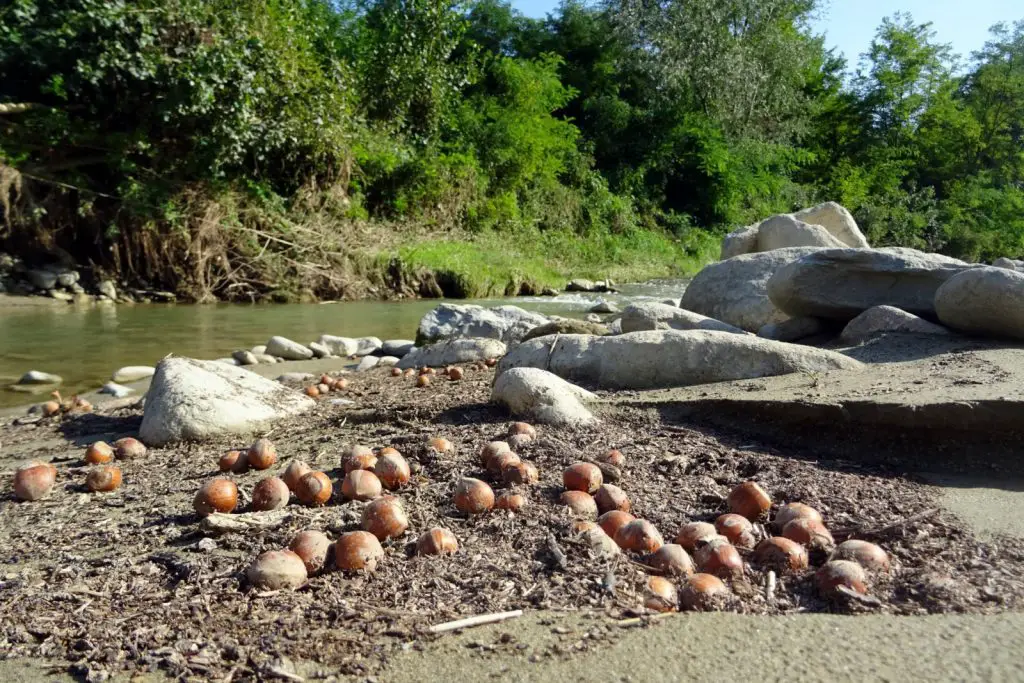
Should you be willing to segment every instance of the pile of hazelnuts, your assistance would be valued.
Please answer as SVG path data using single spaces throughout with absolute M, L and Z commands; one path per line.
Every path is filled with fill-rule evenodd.
M 110 464 L 114 459 L 129 460 L 145 456 L 147 452 L 145 445 L 135 438 L 127 437 L 116 441 L 111 445 L 101 441 L 95 442 L 87 448 L 84 459 L 87 464 L 92 465 L 86 476 L 84 484 L 86 489 L 91 492 L 109 492 L 118 489 L 122 483 L 122 473 L 120 467 Z M 14 474 L 13 491 L 16 499 L 24 501 L 35 501 L 48 496 L 56 484 L 57 468 L 51 463 L 35 461 L 19 468 Z
M 801 573 L 809 568 L 809 552 L 829 558 L 814 576 L 821 595 L 831 599 L 867 594 L 869 577 L 888 572 L 891 564 L 884 550 L 871 542 L 852 539 L 836 545 L 818 510 L 797 501 L 780 505 L 768 524 L 772 501 L 760 485 L 750 480 L 732 489 L 727 499 L 729 511 L 711 522 L 691 522 L 683 525 L 672 543 L 667 544 L 653 523 L 633 517 L 628 496 L 617 486 L 603 483 L 601 469 L 592 463 L 580 462 L 568 467 L 562 476 L 566 490 L 560 499 L 580 521 L 576 527 L 594 549 L 607 551 L 609 547 L 633 554 L 653 574 L 646 583 L 644 604 L 648 609 L 660 611 L 713 609 L 724 604 L 730 591 L 726 582 L 738 579 L 744 574 L 743 554 L 748 554 L 754 564 L 781 574 Z M 620 452 L 614 451 L 605 456 L 606 461 L 624 462 Z M 682 580 L 678 589 L 673 580 Z

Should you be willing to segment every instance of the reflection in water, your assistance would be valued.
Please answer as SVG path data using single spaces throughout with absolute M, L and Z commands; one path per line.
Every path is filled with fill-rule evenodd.
M 64 390 L 77 391 L 98 387 L 119 367 L 130 365 L 151 365 L 170 352 L 207 359 L 228 356 L 233 350 L 265 343 L 270 336 L 280 334 L 306 344 L 324 334 L 413 339 L 420 317 L 439 303 L 435 299 L 399 302 L 362 301 L 325 304 L 251 305 L 231 304 L 209 305 L 133 305 L 0 310 L 0 384 L 9 384 L 27 370 L 36 369 L 58 374 L 65 378 Z M 623 286 L 623 292 L 616 295 L 568 293 L 553 298 L 531 297 L 454 303 L 478 303 L 489 306 L 512 304 L 543 313 L 581 318 L 596 301 L 607 300 L 622 304 L 629 299 L 659 300 L 679 297 L 684 284 L 678 281 L 660 281 Z M 0 390 L 0 405 L 16 405 L 25 402 L 25 396 Z

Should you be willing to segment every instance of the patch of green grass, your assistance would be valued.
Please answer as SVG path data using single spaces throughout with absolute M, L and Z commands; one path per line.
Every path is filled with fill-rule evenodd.
M 446 296 L 461 298 L 478 298 L 536 292 L 546 287 L 561 289 L 570 278 L 611 279 L 617 282 L 636 281 L 659 277 L 682 277 L 693 273 L 717 256 L 718 238 L 704 231 L 693 231 L 684 239 L 673 238 L 664 233 L 639 229 L 620 234 L 598 233 L 583 237 L 567 232 L 518 231 L 514 233 L 486 233 L 465 241 L 433 240 L 399 247 L 395 252 L 377 254 L 379 263 L 388 262 L 397 257 L 404 272 L 411 274 L 432 273 Z

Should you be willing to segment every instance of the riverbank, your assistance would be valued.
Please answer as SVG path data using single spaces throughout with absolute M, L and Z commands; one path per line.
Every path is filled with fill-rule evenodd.
M 683 240 L 661 231 L 636 228 L 620 233 L 593 233 L 584 235 L 563 231 L 522 230 L 510 233 L 493 232 L 436 234 L 419 232 L 389 232 L 385 226 L 366 225 L 353 244 L 318 245 L 320 253 L 303 263 L 292 258 L 288 267 L 271 260 L 247 265 L 249 269 L 265 268 L 259 285 L 226 279 L 219 286 L 205 280 L 201 287 L 191 277 L 153 283 L 128 272 L 106 271 L 48 261 L 46 255 L 0 255 L 0 307 L 15 307 L 19 298 L 83 305 L 107 302 L 133 303 L 202 302 L 311 302 L 327 300 L 387 300 L 417 298 L 450 298 L 459 299 L 530 295 L 563 290 L 571 279 L 623 282 L 690 276 L 718 256 L 717 236 L 695 229 Z

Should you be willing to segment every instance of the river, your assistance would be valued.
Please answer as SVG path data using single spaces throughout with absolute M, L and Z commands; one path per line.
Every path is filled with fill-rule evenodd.
M 306 344 L 324 334 L 413 339 L 420 318 L 440 301 L 436 300 L 412 300 L 397 302 L 363 301 L 312 304 L 114 305 L 85 307 L 0 309 L 0 387 L 11 385 L 27 370 L 39 370 L 60 375 L 64 380 L 61 390 L 69 394 L 95 388 L 108 381 L 114 370 L 126 365 L 152 365 L 169 352 L 207 359 L 229 356 L 233 350 L 263 344 L 271 335 L 282 335 Z M 605 299 L 622 305 L 630 300 L 660 300 L 679 297 L 686 284 L 679 280 L 661 280 L 621 286 L 623 291 L 613 295 L 565 293 L 557 297 L 527 297 L 453 302 L 487 305 L 513 304 L 528 310 L 571 317 L 583 317 L 595 302 Z M 34 399 L 20 392 L 0 389 L 0 407 L 24 404 Z

